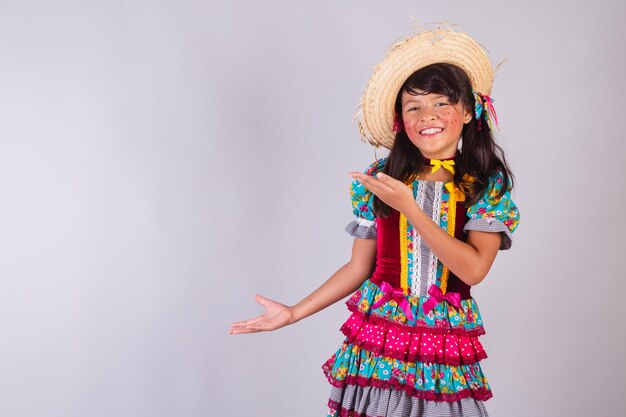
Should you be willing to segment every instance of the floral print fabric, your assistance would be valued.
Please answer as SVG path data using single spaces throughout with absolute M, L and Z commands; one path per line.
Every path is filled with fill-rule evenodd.
M 330 383 L 334 386 L 352 384 L 401 389 L 419 398 L 441 401 L 456 401 L 462 398 L 488 399 L 492 395 L 486 378 L 481 371 L 479 362 L 487 356 L 477 337 L 484 334 L 482 317 L 474 299 L 462 300 L 459 310 L 446 302 L 438 303 L 427 315 L 421 307 L 428 297 L 408 297 L 415 319 L 409 322 L 402 310 L 393 299 L 374 310 L 370 307 L 383 296 L 382 289 L 367 279 L 346 303 L 352 314 L 340 329 L 346 337 L 341 347 L 322 367 Z
M 353 210 L 353 214 L 359 219 L 364 219 L 370 221 L 375 221 L 375 216 L 372 205 L 373 200 L 372 198 L 372 193 L 363 186 L 358 180 L 354 180 L 350 186 L 350 193 Z M 383 169 L 386 158 L 381 158 L 370 165 L 364 172 L 364 174 L 372 176 Z
M 376 308 L 371 308 L 385 295 L 380 287 L 368 278 L 346 303 L 352 314 L 340 329 L 346 337 L 341 346 L 323 366 L 324 373 L 332 385 L 339 388 L 352 385 L 401 390 L 411 396 L 427 400 L 452 402 L 467 398 L 483 401 L 493 396 L 479 362 L 487 356 L 478 338 L 485 333 L 482 317 L 474 298 L 461 300 L 459 308 L 445 301 L 440 302 L 426 314 L 423 305 L 429 297 L 410 292 L 406 297 L 413 317 L 409 320 L 406 313 L 393 298 Z M 510 196 L 510 190 L 506 190 L 501 198 L 496 196 L 502 188 L 503 176 L 498 173 L 491 176 L 486 191 L 476 204 L 467 208 L 467 230 L 483 230 L 506 233 L 509 237 L 519 224 L 519 211 Z M 349 187 L 354 217 L 353 236 L 375 238 L 376 216 L 373 210 L 373 195 L 356 179 Z M 438 225 L 447 232 L 450 195 L 449 188 L 439 182 L 436 189 L 439 196 Z M 413 244 L 418 236 L 410 224 L 408 230 L 408 271 L 413 272 L 421 252 Z M 385 166 L 386 157 L 371 164 L 363 173 L 373 176 Z M 440 285 L 443 265 L 439 262 L 433 272 L 432 285 Z M 332 416 L 352 412 L 337 404 L 329 402 Z M 417 201 L 424 181 L 416 179 L 412 186 Z M 501 225 L 493 229 L 485 229 L 484 225 Z
M 519 224 L 520 216 L 518 208 L 511 199 L 510 192 L 508 188 L 501 197 L 497 197 L 503 186 L 503 176 L 501 172 L 498 172 L 489 178 L 489 184 L 486 191 L 478 202 L 467 209 L 467 214 L 470 220 L 481 219 L 485 219 L 489 223 L 495 220 L 500 222 L 506 226 L 510 233 L 513 233 Z

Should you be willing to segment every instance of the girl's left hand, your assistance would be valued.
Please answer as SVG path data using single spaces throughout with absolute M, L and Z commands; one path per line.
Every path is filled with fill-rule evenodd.
M 358 172 L 351 172 L 350 175 L 355 179 L 362 183 L 366 188 L 388 205 L 401 213 L 405 214 L 415 203 L 412 190 L 405 184 L 383 173 L 377 173 L 375 177 Z
M 293 309 L 290 307 L 257 294 L 256 301 L 263 306 L 265 310 L 263 314 L 255 318 L 244 321 L 236 322 L 232 324 L 229 333 L 234 334 L 250 333 L 275 330 L 290 324 L 293 319 Z

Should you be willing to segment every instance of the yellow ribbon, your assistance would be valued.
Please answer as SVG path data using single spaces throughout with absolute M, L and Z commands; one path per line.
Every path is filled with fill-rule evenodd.
M 454 197 L 456 201 L 465 201 L 465 195 L 462 190 L 458 187 L 456 186 L 454 182 L 450 181 L 444 185 L 449 192 Z
M 465 201 L 465 196 L 462 190 L 456 186 L 452 181 L 445 184 L 446 189 L 449 191 L 450 196 L 448 202 L 448 214 L 447 212 L 448 222 L 447 229 L 448 233 L 451 237 L 455 237 L 456 219 L 456 203 L 460 201 Z M 446 294 L 449 274 L 449 270 L 444 264 L 443 268 L 440 287 L 442 294 Z
M 445 160 L 431 159 L 429 164 L 433 166 L 431 173 L 435 172 L 439 169 L 443 167 L 443 168 L 448 170 L 449 171 L 453 174 L 455 173 L 454 167 L 453 167 L 455 164 L 453 160 Z
M 409 226 L 408 219 L 400 212 L 399 226 L 400 232 L 401 276 L 401 287 L 405 295 L 409 295 L 408 278 L 408 224 Z M 417 178 L 417 174 L 412 174 L 405 183 L 413 190 L 414 182 Z
M 400 214 L 400 220 L 399 224 L 400 232 L 401 265 L 401 287 L 405 295 L 409 295 L 408 278 L 408 221 L 404 214 Z

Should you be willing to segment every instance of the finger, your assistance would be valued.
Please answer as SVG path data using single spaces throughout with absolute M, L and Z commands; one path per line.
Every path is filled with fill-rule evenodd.
M 243 322 L 235 323 L 232 324 L 231 327 L 235 326 L 238 327 L 248 327 L 263 326 L 263 325 L 268 323 L 268 318 L 263 315 Z
M 231 326 L 243 326 L 256 323 L 260 321 L 263 317 L 264 316 L 260 315 L 251 319 L 237 322 L 232 323 Z
M 251 326 L 256 325 L 266 319 L 262 316 L 261 316 L 254 319 L 249 320 L 243 325 L 246 326 Z
M 265 323 L 260 322 L 256 322 L 254 323 L 248 323 L 235 325 L 231 325 L 231 330 L 239 332 L 247 332 L 251 330 L 257 330 L 257 331 L 261 330 L 265 327 L 267 327 Z
M 259 332 L 260 330 L 243 327 L 240 327 L 236 328 L 230 329 L 229 334 L 234 335 L 239 334 L 243 334 Z
M 255 318 L 247 320 L 235 322 L 232 323 L 231 326 L 244 326 L 253 320 L 255 320 L 259 318 L 260 316 Z
M 253 331 L 258 331 L 267 330 L 268 328 L 268 327 L 267 323 L 260 323 L 256 324 L 251 324 L 246 326 L 247 329 Z
M 390 178 L 392 178 L 387 175 L 385 175 L 381 173 L 377 173 L 377 175 L 376 176 L 372 176 L 356 172 L 354 173 L 353 173 L 355 178 L 364 184 L 365 184 L 382 187 L 380 186 L 386 186 L 386 184 L 382 181 L 380 179 L 379 175 L 384 175 L 384 177 Z
M 237 334 L 241 334 L 246 332 L 245 328 L 239 327 L 229 328 L 229 334 L 233 335 Z
M 392 189 L 396 189 L 400 186 L 405 184 L 402 182 L 392 177 L 381 172 L 380 172 L 376 174 L 376 177 L 379 181 Z
M 357 179 L 370 191 L 377 195 L 381 192 L 388 191 L 392 190 L 392 188 L 378 179 L 374 177 L 362 174 L 356 173 L 355 178 Z
M 375 187 L 375 183 L 376 179 L 368 175 L 362 174 L 357 172 L 353 172 L 352 171 L 351 176 L 358 181 L 363 185 L 369 190 L 372 191 L 371 187 Z
M 258 294 L 257 294 L 255 298 L 257 302 L 263 306 L 264 307 L 269 307 L 272 303 L 276 303 L 274 301 L 266 298 Z
M 380 181 L 385 184 L 392 183 L 394 179 L 391 177 L 381 172 L 380 172 L 376 174 L 376 178 Z
M 243 334 L 260 332 L 264 330 L 260 327 L 256 326 L 246 326 L 244 327 L 240 327 L 233 329 L 231 329 L 233 335 L 234 334 Z

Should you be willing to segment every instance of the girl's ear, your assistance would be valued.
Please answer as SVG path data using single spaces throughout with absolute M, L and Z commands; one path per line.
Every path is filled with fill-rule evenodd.
M 468 109 L 466 108 L 464 111 L 464 124 L 466 124 L 470 122 L 472 120 L 473 116 L 472 112 Z

